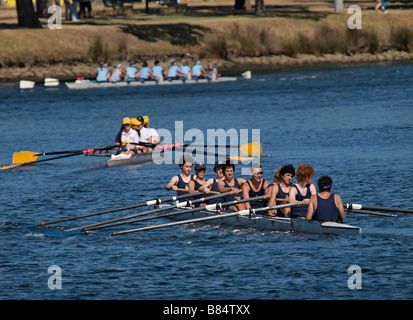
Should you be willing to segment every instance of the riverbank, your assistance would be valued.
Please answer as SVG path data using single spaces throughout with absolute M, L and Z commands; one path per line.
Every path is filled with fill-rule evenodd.
M 398 62 L 413 62 L 413 53 L 402 52 L 393 50 L 384 53 L 374 54 L 357 54 L 350 56 L 339 54 L 329 54 L 319 57 L 308 54 L 300 54 L 294 58 L 286 56 L 279 56 L 257 57 L 253 58 L 247 57 L 240 57 L 227 61 L 212 59 L 200 60 L 204 65 L 212 61 L 222 74 L 236 74 L 249 70 L 254 73 L 273 72 L 295 69 L 321 68 L 345 66 L 359 64 L 380 63 L 384 64 Z M 7 82 L 12 83 L 21 80 L 29 80 L 37 82 L 43 82 L 44 78 L 49 77 L 56 78 L 62 81 L 70 81 L 82 77 L 87 78 L 95 78 L 97 66 L 95 64 L 79 63 L 68 64 L 60 63 L 49 65 L 21 67 L 1 68 L 0 82 Z M 123 61 L 122 64 L 127 66 L 127 61 Z
M 196 59 L 200 59 L 203 64 L 214 63 L 221 74 L 232 74 L 250 70 L 254 72 L 270 72 L 295 68 L 312 68 L 364 63 L 413 61 L 413 34 L 412 9 L 395 9 L 386 14 L 374 11 L 372 3 L 363 7 L 363 30 L 350 31 L 347 26 L 348 14 L 334 14 L 330 3 L 316 3 L 307 1 L 298 6 L 285 4 L 267 12 L 264 18 L 246 14 L 202 14 L 198 12 L 148 15 L 137 13 L 111 16 L 100 13 L 89 19 L 83 19 L 79 22 L 63 21 L 62 29 L 47 29 L 47 20 L 42 21 L 45 27 L 41 29 L 22 29 L 13 27 L 13 16 L 8 17 L 9 24 L 0 24 L 0 82 L 17 82 L 21 80 L 43 81 L 46 77 L 56 78 L 62 81 L 75 79 L 79 77 L 94 78 L 98 61 L 107 61 L 111 69 L 120 62 L 124 66 L 133 59 L 139 66 L 144 60 L 152 65 L 157 58 L 166 69 L 172 57 L 180 64 L 187 60 L 190 64 Z M 0 10 L 1 16 L 7 11 Z

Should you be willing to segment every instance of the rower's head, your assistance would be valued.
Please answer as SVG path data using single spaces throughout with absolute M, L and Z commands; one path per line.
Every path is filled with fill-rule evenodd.
M 196 163 L 195 166 L 195 172 L 197 176 L 197 177 L 202 179 L 205 175 L 206 170 L 206 166 L 205 163 L 201 162 L 200 163 Z
M 149 118 L 149 117 L 145 115 L 146 116 L 141 117 L 143 118 L 143 125 L 144 127 L 148 127 L 150 123 Z
M 215 173 L 216 173 L 218 178 L 221 179 L 223 176 L 223 170 L 222 172 L 223 165 L 224 163 L 222 161 L 218 160 L 215 164 L 213 169 Z
M 136 118 L 132 118 L 131 121 L 131 125 L 134 130 L 140 130 L 142 127 L 143 123 Z
M 252 176 L 252 179 L 259 180 L 261 180 L 263 177 L 263 172 L 262 165 L 260 164 L 252 164 L 250 168 L 250 172 Z
M 223 166 L 222 169 L 223 173 L 225 177 L 225 178 L 232 179 L 235 170 L 235 166 L 234 164 L 230 162 L 226 162 Z
M 317 183 L 319 190 L 319 192 L 327 191 L 330 192 L 331 190 L 333 180 L 328 176 L 324 175 L 325 176 L 321 176 L 318 180 Z
M 124 130 L 125 129 L 128 131 L 131 127 L 131 119 L 129 117 L 125 117 L 122 122 L 122 126 Z
M 308 164 L 300 164 L 297 169 L 296 173 L 297 181 L 300 182 L 305 182 L 307 179 L 307 183 L 311 183 L 312 179 L 315 174 L 315 170 Z
M 292 179 L 295 175 L 295 169 L 293 165 L 292 164 L 289 164 L 285 165 L 276 170 L 274 177 L 274 182 L 279 183 L 283 182 L 283 180 L 285 184 L 288 185 L 291 183 Z
M 179 160 L 179 166 L 184 174 L 190 174 L 192 167 L 195 161 L 194 160 L 192 156 L 187 154 L 185 154 L 181 156 Z

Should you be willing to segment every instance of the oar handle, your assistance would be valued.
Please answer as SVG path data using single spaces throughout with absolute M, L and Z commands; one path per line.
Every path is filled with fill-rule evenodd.
M 201 193 L 208 194 L 213 194 L 217 195 L 221 193 L 220 192 L 214 191 L 210 191 L 208 192 L 203 192 Z M 189 192 L 189 190 L 180 188 L 179 188 L 175 191 L 184 192 Z

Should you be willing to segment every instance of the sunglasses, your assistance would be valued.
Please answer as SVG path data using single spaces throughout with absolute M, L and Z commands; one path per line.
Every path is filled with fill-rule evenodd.
M 254 173 L 254 175 L 263 175 L 263 171 L 259 172 Z

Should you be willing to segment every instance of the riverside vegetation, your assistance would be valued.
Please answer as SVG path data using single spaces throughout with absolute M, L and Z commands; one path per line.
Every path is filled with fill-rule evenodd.
M 377 13 L 373 10 L 363 10 L 362 21 L 362 29 L 350 30 L 347 26 L 348 14 L 335 14 L 331 12 L 313 12 L 284 16 L 273 13 L 263 17 L 255 17 L 246 15 L 230 16 L 206 16 L 202 17 L 181 15 L 143 17 L 139 15 L 134 15 L 101 19 L 90 19 L 84 24 L 64 23 L 62 30 L 35 29 L 0 28 L 0 81 L 12 81 L 22 79 L 30 79 L 39 80 L 47 76 L 62 79 L 72 79 L 78 76 L 91 77 L 95 75 L 97 61 L 107 61 L 111 66 L 119 62 L 125 63 L 130 60 L 140 62 L 146 60 L 150 63 L 157 59 L 167 68 L 172 57 L 180 62 L 187 60 L 191 63 L 193 59 L 199 58 L 205 62 L 214 62 L 221 73 L 239 72 L 248 69 L 255 71 L 272 71 L 282 68 L 297 66 L 308 66 L 329 63 L 344 63 L 374 61 L 411 60 L 413 49 L 413 22 L 411 18 L 411 10 L 393 10 L 388 14 Z

